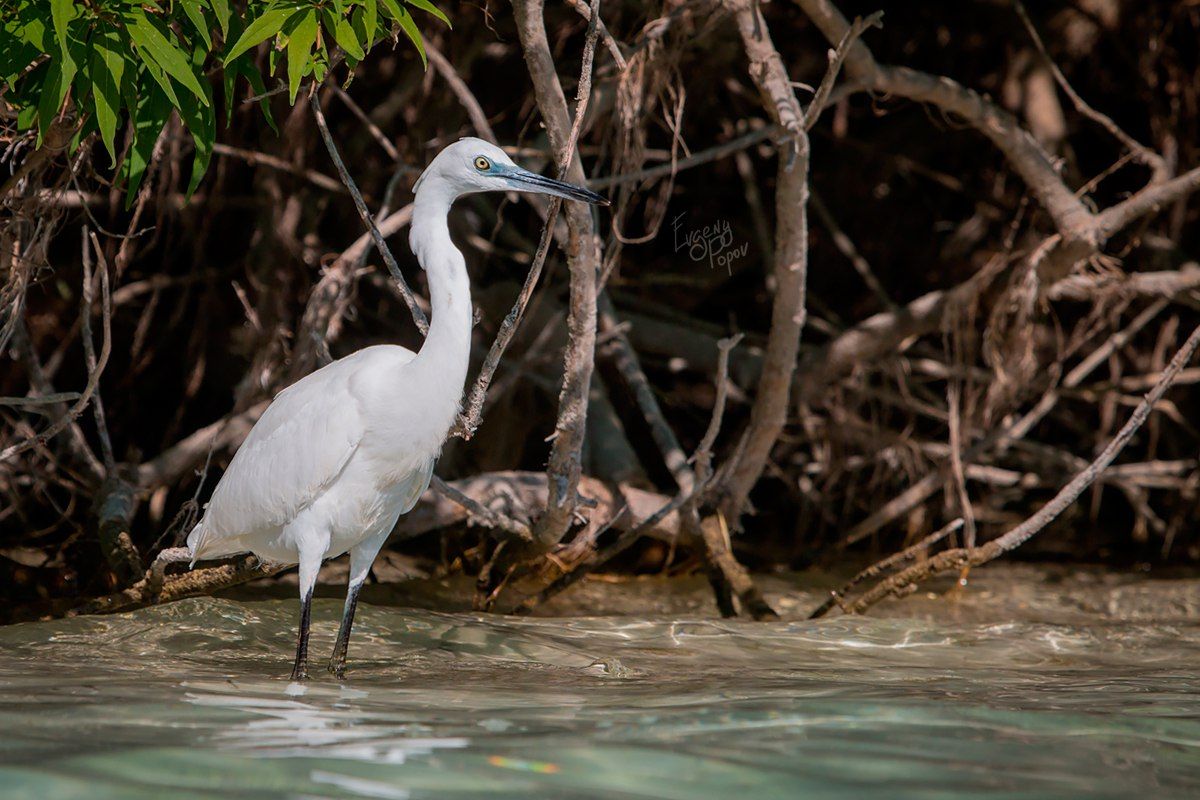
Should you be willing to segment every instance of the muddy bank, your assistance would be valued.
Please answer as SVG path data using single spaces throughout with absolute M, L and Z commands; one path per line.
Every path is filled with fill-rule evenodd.
M 888 600 L 873 608 L 870 615 L 887 618 L 911 618 L 969 623 L 1025 622 L 1076 625 L 1107 621 L 1176 624 L 1200 622 L 1200 576 L 1176 571 L 1115 571 L 1110 567 L 1083 565 L 997 563 L 972 571 L 965 587 L 959 588 L 951 578 L 928 583 L 924 590 L 902 598 Z M 678 577 L 601 575 L 592 576 L 536 609 L 535 617 L 572 617 L 583 616 L 718 617 L 711 589 L 702 574 Z M 364 588 L 362 600 L 374 604 L 444 611 L 470 611 L 475 580 L 469 576 L 427 577 L 415 562 L 393 554 L 376 564 L 376 581 Z M 815 570 L 757 575 L 765 595 L 784 620 L 803 620 L 854 572 L 834 573 Z M 295 591 L 295 575 L 290 573 L 225 592 L 223 596 L 244 599 L 291 596 Z M 317 595 L 338 598 L 344 593 L 346 559 L 338 559 L 323 567 Z M 508 609 L 522 596 L 510 592 L 499 607 Z

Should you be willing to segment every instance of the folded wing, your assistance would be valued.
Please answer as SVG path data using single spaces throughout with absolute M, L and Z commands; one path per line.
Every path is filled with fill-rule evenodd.
M 204 517 L 187 541 L 194 558 L 226 555 L 245 550 L 237 540 L 262 532 L 280 529 L 316 500 L 338 477 L 360 444 L 366 428 L 359 402 L 352 390 L 354 373 L 365 365 L 371 354 L 362 350 L 310 374 L 276 396 L 234 456 L 206 508 Z

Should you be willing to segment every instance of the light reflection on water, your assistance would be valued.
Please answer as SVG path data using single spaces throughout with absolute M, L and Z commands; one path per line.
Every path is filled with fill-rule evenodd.
M 287 683 L 295 610 L 293 602 L 198 599 L 117 616 L 0 627 L 0 797 L 212 797 L 460 798 L 481 796 L 667 798 L 901 797 L 1130 796 L 1151 790 L 1159 797 L 1198 796 L 1200 781 L 1200 627 L 1118 624 L 1075 627 L 1022 623 L 967 625 L 873 618 L 766 624 L 712 620 L 520 619 L 362 606 L 351 650 L 351 675 L 342 685 L 322 673 L 302 688 Z M 330 649 L 340 604 L 318 601 L 313 650 Z

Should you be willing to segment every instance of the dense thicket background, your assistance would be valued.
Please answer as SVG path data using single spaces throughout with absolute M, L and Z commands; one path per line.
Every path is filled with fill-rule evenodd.
M 757 569 L 856 560 L 897 550 L 971 510 L 983 542 L 1025 518 L 1100 451 L 1197 321 L 1198 204 L 1183 197 L 1127 227 L 1053 283 L 1029 289 L 1026 260 L 1056 228 L 1004 154 L 967 122 L 937 106 L 878 91 L 859 92 L 849 70 L 811 135 L 807 320 L 787 423 L 733 543 L 738 559 Z M 203 436 L 165 477 L 146 468 L 199 430 L 256 406 L 323 359 L 304 317 L 323 275 L 364 229 L 302 102 L 271 96 L 278 134 L 253 104 L 236 103 L 208 174 L 189 201 L 190 141 L 176 126 L 168 136 L 135 240 L 120 239 L 131 219 L 97 140 L 70 169 L 64 152 L 3 199 L 11 219 L 34 220 L 49 246 L 32 252 L 32 279 L 19 302 L 7 294 L 1 396 L 30 395 L 32 364 L 41 365 L 31 393 L 81 391 L 88 377 L 80 327 L 81 228 L 88 224 L 105 248 L 112 290 L 112 355 L 98 383 L 114 454 L 137 499 L 128 533 L 144 562 L 179 533 L 168 526 L 195 492 L 209 449 Z M 777 150 L 769 137 L 759 141 L 666 176 L 632 182 L 598 218 L 610 275 L 607 289 L 662 408 L 686 452 L 695 449 L 710 419 L 718 338 L 745 333 L 730 361 L 730 402 L 715 452 L 721 464 L 747 424 L 771 316 Z M 331 87 L 319 94 L 342 155 L 373 210 L 398 174 L 392 209 L 408 204 L 412 182 L 440 146 L 478 132 L 449 73 L 476 98 L 497 138 L 526 167 L 551 172 L 553 160 L 508 4 L 446 3 L 453 30 L 421 20 L 428 44 L 449 62 L 424 69 L 413 47 L 380 45 L 356 70 L 345 91 L 386 140 L 387 148 Z M 603 40 L 596 50 L 593 92 L 579 142 L 585 170 L 593 179 L 629 171 L 630 136 L 649 170 L 770 126 L 730 13 L 713 4 L 604 2 L 600 14 L 629 65 L 622 71 Z M 847 18 L 884 10 L 882 26 L 862 36 L 878 62 L 950 77 L 1010 111 L 1055 160 L 1065 185 L 1102 210 L 1140 189 L 1151 175 L 1109 131 L 1074 108 L 1010 2 L 841 3 Z M 1181 175 L 1200 163 L 1200 4 L 1170 1 L 1077 0 L 1028 4 L 1032 21 L 1074 91 Z M 1112 471 L 1023 553 L 1045 557 L 1186 565 L 1199 561 L 1196 369 L 1187 370 Z M 105 483 L 66 432 L 4 464 L 0 476 L 0 594 L 33 606 L 103 594 L 123 583 L 101 549 L 97 504 Z M 560 383 L 568 271 L 556 247 L 473 440 L 449 442 L 437 471 L 445 479 L 545 467 Z M 475 285 L 477 358 L 487 349 L 528 268 L 543 223 L 534 205 L 494 195 L 464 198 L 451 220 Z M 583 467 L 586 475 L 671 497 L 676 487 L 602 334 Z M 334 358 L 379 341 L 420 346 L 413 322 L 374 253 L 327 309 L 334 317 L 323 338 Z M 827 67 L 830 44 L 796 3 L 776 1 L 762 10 L 792 80 L 816 87 Z M 391 546 L 475 572 L 492 551 L 484 530 L 457 526 Z M 588 21 L 570 2 L 551 2 L 544 14 L 567 98 L 574 94 Z M 687 569 L 700 563 L 695 547 L 645 540 L 613 564 L 635 570 Z M 1049 412 L 1011 447 L 968 450 L 1057 388 Z M 54 416 L 0 405 L 6 447 L 49 425 Z M 910 322 L 841 357 L 848 333 L 879 313 Z M 991 277 L 930 320 L 902 309 L 983 275 Z M 680 240 L 709 226 L 728 264 L 698 260 Z M 1063 376 L 1134 321 L 1136 327 L 1075 384 L 1062 386 Z M 232 434 L 213 448 L 199 500 L 211 491 L 237 440 Z M 390 240 L 410 284 L 424 287 L 402 231 Z M 918 502 L 884 506 L 930 474 L 937 480 Z M 77 418 L 84 442 L 97 454 L 101 443 L 91 410 Z M 6 172 L 32 152 L 27 142 L 7 150 Z M 952 446 L 968 452 L 960 480 L 950 455 Z

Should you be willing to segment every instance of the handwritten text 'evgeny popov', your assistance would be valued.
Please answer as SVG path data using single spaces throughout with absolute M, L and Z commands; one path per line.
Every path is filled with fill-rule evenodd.
M 686 249 L 689 257 L 696 262 L 707 261 L 710 267 L 721 266 L 731 273 L 733 263 L 747 254 L 749 245 L 747 241 L 735 246 L 731 225 L 728 220 L 720 220 L 710 225 L 685 231 L 681 230 L 686 213 L 681 213 L 672 220 L 675 253 Z

